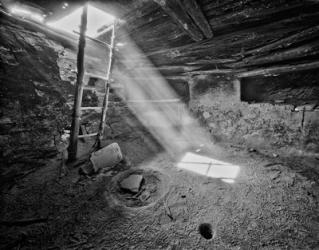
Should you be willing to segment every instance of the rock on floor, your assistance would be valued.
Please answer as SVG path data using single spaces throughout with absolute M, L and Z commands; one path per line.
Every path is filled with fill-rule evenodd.
M 120 182 L 120 186 L 123 190 L 132 192 L 133 193 L 137 193 L 139 191 L 141 184 L 143 180 L 143 176 L 141 175 L 133 174 L 124 179 Z

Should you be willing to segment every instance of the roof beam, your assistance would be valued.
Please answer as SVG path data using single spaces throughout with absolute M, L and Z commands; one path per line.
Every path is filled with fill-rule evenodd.
M 155 2 L 160 5 L 164 12 L 170 16 L 174 21 L 180 27 L 195 41 L 199 41 L 204 39 L 204 36 L 186 12 L 182 6 L 182 3 L 178 0 L 152 0 Z
M 253 70 L 240 73 L 239 72 L 236 76 L 239 78 L 251 77 L 256 76 L 262 76 L 260 75 L 266 76 L 277 75 L 277 74 L 293 72 L 300 71 L 315 69 L 319 69 L 319 61 L 315 61 L 311 62 L 302 64 L 290 65 L 278 66 L 260 69 Z
M 213 36 L 213 32 L 209 23 L 203 12 L 200 7 L 196 0 L 181 0 L 182 3 L 186 11 L 193 20 L 195 23 L 201 30 L 207 39 L 208 38 L 212 38 Z

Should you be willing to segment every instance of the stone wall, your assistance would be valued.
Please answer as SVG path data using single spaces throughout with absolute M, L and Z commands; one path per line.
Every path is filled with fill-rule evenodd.
M 278 148 L 294 148 L 314 153 L 319 153 L 319 114 L 318 109 L 315 111 L 296 111 L 295 106 L 286 104 L 257 103 L 251 104 L 240 100 L 240 92 L 239 83 L 231 77 L 223 75 L 204 75 L 193 77 L 190 83 L 191 98 L 190 105 L 191 109 L 210 131 L 212 138 L 216 141 L 228 141 L 234 143 L 243 144 L 252 147 L 277 149 Z
M 4 175 L 11 171 L 23 172 L 24 171 L 42 164 L 40 159 L 47 159 L 57 154 L 57 144 L 59 144 L 61 135 L 64 129 L 70 121 L 71 108 L 65 104 L 73 99 L 74 87 L 69 81 L 65 81 L 61 79 L 59 66 L 57 62 L 64 49 L 61 45 L 47 38 L 44 34 L 27 29 L 18 22 L 1 16 L 0 39 L 0 82 L 0 153 L 1 163 L 0 174 Z

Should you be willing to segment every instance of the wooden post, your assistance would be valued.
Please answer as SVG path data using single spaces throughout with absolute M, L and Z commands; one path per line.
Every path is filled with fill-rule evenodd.
M 112 61 L 114 44 L 115 34 L 115 24 L 114 22 L 112 32 L 111 43 L 109 49 L 109 58 L 107 72 L 106 76 L 105 93 L 103 101 L 103 106 L 101 119 L 99 131 L 98 136 L 98 146 L 100 149 L 103 138 L 105 127 L 106 114 L 107 112 L 109 100 L 109 96 L 110 86 L 109 82 L 111 69 L 112 65 Z
M 85 35 L 87 27 L 87 18 L 88 4 L 84 4 L 83 10 L 81 18 L 81 22 L 79 42 L 77 58 L 77 74 L 76 91 L 75 95 L 73 111 L 72 124 L 70 138 L 70 142 L 68 150 L 68 161 L 72 161 L 76 160 L 77 155 L 78 143 L 78 138 L 80 123 L 81 109 L 83 90 L 84 65 L 84 59 L 85 39 Z

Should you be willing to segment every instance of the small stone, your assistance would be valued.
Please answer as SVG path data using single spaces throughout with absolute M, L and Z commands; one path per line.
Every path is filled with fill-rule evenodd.
M 118 144 L 117 143 L 113 143 L 99 150 L 92 153 L 90 159 L 93 165 L 94 171 L 96 172 L 100 170 L 101 169 L 110 169 L 119 163 L 123 158 L 123 156 L 120 148 Z
M 206 120 L 207 119 L 211 116 L 210 113 L 205 111 L 203 114 L 203 116 Z
M 281 173 L 281 171 L 276 171 L 270 174 L 270 178 L 273 180 L 277 179 L 280 175 Z
M 140 195 L 139 199 L 143 202 L 147 201 L 150 197 L 151 193 L 150 195 L 150 192 L 146 191 L 144 192 Z
M 93 164 L 86 164 L 82 165 L 79 169 L 79 174 L 82 175 L 92 175 L 94 173 L 94 169 L 92 165 Z
M 211 128 L 216 128 L 216 124 L 211 122 L 212 123 L 210 123 L 207 125 Z
M 103 176 L 108 177 L 113 175 L 114 173 L 114 171 L 107 171 L 107 172 L 103 174 Z
M 129 191 L 133 193 L 138 193 L 139 190 L 142 182 L 143 180 L 143 176 L 141 175 L 133 174 L 128 177 L 124 179 L 120 182 L 120 187 L 124 190 Z

